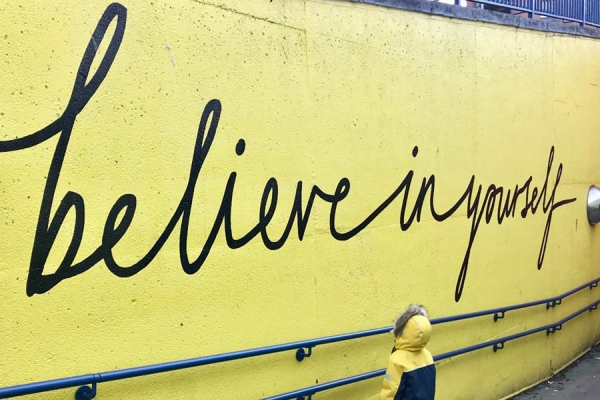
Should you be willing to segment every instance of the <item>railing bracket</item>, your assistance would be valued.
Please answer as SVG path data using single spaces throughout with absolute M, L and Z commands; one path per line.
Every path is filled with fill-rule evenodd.
M 562 299 L 559 299 L 551 301 L 546 304 L 546 309 L 554 308 L 556 306 L 561 304 L 562 303 Z
M 500 311 L 502 312 L 496 312 L 494 315 L 494 322 L 496 322 L 500 319 L 503 319 L 505 315 L 505 311 Z
M 595 305 L 589 308 L 589 310 L 590 312 L 594 310 L 597 310 L 598 306 L 598 304 L 595 304 Z
M 91 386 L 92 387 L 86 386 L 80 386 L 75 393 L 75 400 L 90 400 L 95 398 L 97 391 L 97 386 L 96 382 L 93 382 Z
M 595 282 L 590 285 L 590 290 L 596 287 L 598 287 L 598 282 Z
M 306 358 L 310 357 L 312 354 L 312 347 L 308 347 L 306 351 L 304 348 L 299 348 L 296 352 L 296 360 L 299 362 L 303 361 Z M 309 399 L 310 400 L 310 396 Z
M 498 352 L 496 351 L 500 350 L 504 348 L 504 342 L 500 342 L 502 343 L 498 343 L 494 344 L 493 349 L 494 352 Z
M 557 331 L 562 330 L 562 324 L 554 327 L 548 328 L 546 331 L 547 335 L 555 333 Z
M 312 400 L 312 394 L 308 394 L 310 395 L 302 396 L 299 397 L 295 400 Z

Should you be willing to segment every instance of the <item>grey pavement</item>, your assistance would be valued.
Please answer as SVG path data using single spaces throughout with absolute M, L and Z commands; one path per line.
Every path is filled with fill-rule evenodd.
M 569 400 L 573 399 L 580 400 L 600 400 L 600 345 L 597 345 L 585 355 L 560 373 L 536 386 L 512 398 L 511 400 Z

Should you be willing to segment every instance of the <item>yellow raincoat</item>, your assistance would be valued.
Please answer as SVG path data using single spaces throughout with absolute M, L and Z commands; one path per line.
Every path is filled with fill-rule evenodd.
M 401 335 L 396 338 L 394 349 L 390 357 L 379 399 L 384 400 L 433 400 L 435 395 L 435 387 L 436 371 L 431 354 L 425 347 L 429 341 L 432 329 L 429 321 L 425 316 L 415 315 L 408 320 Z

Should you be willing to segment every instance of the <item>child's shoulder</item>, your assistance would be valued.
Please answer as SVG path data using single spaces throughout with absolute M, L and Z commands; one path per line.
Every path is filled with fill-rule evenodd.
M 390 355 L 390 361 L 397 365 L 401 367 L 405 367 L 411 369 L 415 364 L 428 363 L 426 364 L 433 363 L 433 359 L 430 352 L 424 348 L 418 351 L 397 350 Z

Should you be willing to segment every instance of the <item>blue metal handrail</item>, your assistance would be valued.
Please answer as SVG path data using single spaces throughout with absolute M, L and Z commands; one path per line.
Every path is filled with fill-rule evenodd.
M 503 349 L 506 342 L 543 331 L 548 335 L 552 334 L 562 329 L 562 325 L 586 311 L 596 310 L 600 301 L 600 299 L 566 317 L 554 323 L 549 324 L 519 333 L 491 340 L 463 348 L 440 354 L 433 357 L 434 361 L 438 361 L 459 355 L 464 354 L 488 347 L 492 347 L 494 352 Z M 297 390 L 263 399 L 264 400 L 285 400 L 292 399 L 303 400 L 306 395 L 310 400 L 315 393 L 323 391 L 380 376 L 385 374 L 386 369 L 380 369 L 374 371 L 353 376 Z
M 288 343 L 220 354 L 157 364 L 105 372 L 31 383 L 8 387 L 0 388 L 0 399 L 8 398 L 79 386 L 76 395 L 76 399 L 83 400 L 94 398 L 98 383 L 130 378 L 159 373 L 235 360 L 292 350 L 296 350 L 296 359 L 300 361 L 312 355 L 312 350 L 315 346 L 387 333 L 391 330 L 390 326 L 379 328 Z M 505 312 L 545 304 L 547 309 L 560 305 L 563 299 L 586 288 L 591 288 L 597 287 L 600 281 L 599 277 L 560 295 L 546 299 L 509 306 L 451 316 L 431 319 L 431 324 L 438 324 L 489 315 L 494 315 L 494 321 L 504 318 Z M 91 389 L 84 385 L 92 385 Z

